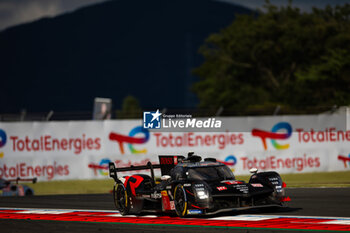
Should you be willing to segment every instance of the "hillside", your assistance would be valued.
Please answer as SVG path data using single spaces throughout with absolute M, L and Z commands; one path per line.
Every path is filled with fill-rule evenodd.
M 230 4 L 208 0 L 148 0 L 115 0 L 83 8 L 71 13 L 52 18 L 45 18 L 32 23 L 20 25 L 0 32 L 0 74 L 2 85 L 1 91 L 3 96 L 0 100 L 0 112 L 18 112 L 22 107 L 30 111 L 86 111 L 91 110 L 94 96 L 113 98 L 115 108 L 119 108 L 123 98 L 129 94 L 136 96 L 140 101 L 142 107 L 147 108 L 175 107 L 179 108 L 194 107 L 197 103 L 195 96 L 188 90 L 197 77 L 191 76 L 191 70 L 202 62 L 202 58 L 197 54 L 198 49 L 208 35 L 218 31 L 231 23 L 236 14 L 252 13 L 248 9 Z

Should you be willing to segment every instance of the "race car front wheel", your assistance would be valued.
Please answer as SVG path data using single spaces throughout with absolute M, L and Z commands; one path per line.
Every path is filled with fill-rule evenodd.
M 180 184 L 175 187 L 174 196 L 174 201 L 176 214 L 180 217 L 182 217 L 186 216 L 187 212 L 188 205 L 187 204 L 187 198 L 185 190 L 181 184 Z
M 116 209 L 120 212 L 121 215 L 127 215 L 129 212 L 130 208 L 128 204 L 128 199 L 127 192 L 124 185 L 122 184 L 115 184 L 113 192 L 114 201 Z

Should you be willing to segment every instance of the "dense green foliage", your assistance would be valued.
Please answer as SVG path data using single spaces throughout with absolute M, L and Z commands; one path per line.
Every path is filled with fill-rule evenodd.
M 267 2 L 265 6 L 266 10 L 255 15 L 239 15 L 232 24 L 217 34 L 212 34 L 200 49 L 200 53 L 204 56 L 205 62 L 193 72 L 200 77 L 200 81 L 194 85 L 193 89 L 198 96 L 201 108 L 218 108 L 222 106 L 231 113 L 240 114 L 254 113 L 261 114 L 272 114 L 271 109 L 279 105 L 285 113 L 304 112 L 311 108 L 316 109 L 321 109 L 336 105 L 350 105 L 350 5 L 338 6 L 333 8 L 329 6 L 324 9 L 315 9 L 310 13 L 301 12 L 300 9 L 290 6 L 278 8 Z
M 128 95 L 123 99 L 122 106 L 121 110 L 117 110 L 116 112 L 117 118 L 141 118 L 142 116 L 142 110 L 140 106 L 139 102 L 137 98 L 131 95 Z

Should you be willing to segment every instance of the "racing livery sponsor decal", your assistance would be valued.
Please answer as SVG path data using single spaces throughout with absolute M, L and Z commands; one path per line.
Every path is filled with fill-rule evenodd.
M 134 196 L 136 196 L 136 192 L 135 189 L 139 187 L 139 186 L 142 182 L 144 179 L 143 177 L 136 175 L 131 175 L 133 176 L 129 176 L 125 177 L 124 187 L 125 185 L 126 189 L 129 185 L 131 191 Z
M 216 188 L 220 191 L 228 190 L 227 189 L 227 187 L 223 186 L 220 186 Z
M 243 182 L 242 181 L 230 180 L 228 181 L 221 181 L 221 183 L 224 183 L 228 185 L 243 184 Z
M 172 210 L 172 206 L 171 206 L 169 197 L 167 191 L 163 190 L 162 192 L 161 190 L 162 202 L 162 210 L 164 211 L 168 210 Z
M 234 188 L 235 188 L 241 192 L 246 193 L 248 193 L 249 189 L 247 185 L 243 184 L 239 185 L 235 185 Z
M 191 215 L 194 214 L 202 214 L 203 212 L 203 210 L 199 209 L 189 209 L 187 212 L 187 214 Z

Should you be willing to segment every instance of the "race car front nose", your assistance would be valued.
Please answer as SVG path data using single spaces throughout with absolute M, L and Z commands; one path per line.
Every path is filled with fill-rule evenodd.
M 210 204 L 211 196 L 208 190 L 204 187 L 194 187 L 193 190 L 195 198 L 195 201 L 197 205 L 203 208 L 208 208 Z
M 208 192 L 205 190 L 196 190 L 195 188 L 195 191 L 197 199 L 203 200 L 204 199 L 208 199 L 209 197 Z

